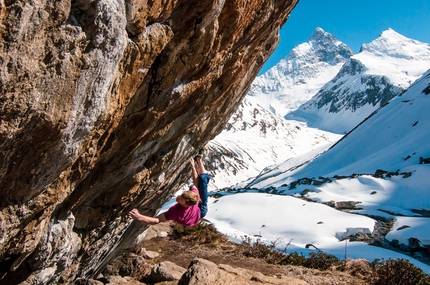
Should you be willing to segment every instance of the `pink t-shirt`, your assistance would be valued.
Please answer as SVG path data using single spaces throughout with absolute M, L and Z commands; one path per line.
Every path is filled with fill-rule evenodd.
M 186 226 L 195 226 L 200 220 L 200 209 L 197 204 L 186 208 L 183 207 L 177 203 L 176 204 L 169 208 L 164 214 L 166 220 L 172 220 Z M 197 189 L 194 188 L 190 190 L 198 193 Z

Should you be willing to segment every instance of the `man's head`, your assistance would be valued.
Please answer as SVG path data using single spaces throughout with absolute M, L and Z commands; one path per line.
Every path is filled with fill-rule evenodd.
M 195 192 L 190 190 L 188 191 L 184 191 L 181 195 L 177 196 L 176 200 L 181 206 L 186 207 L 192 206 L 197 204 L 199 201 L 199 195 Z

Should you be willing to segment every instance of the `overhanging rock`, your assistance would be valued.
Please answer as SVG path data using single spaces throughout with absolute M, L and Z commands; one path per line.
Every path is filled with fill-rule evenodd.
M 278 32 L 298 0 L 214 1 L 175 0 L 159 1 L 134 0 L 104 1 L 83 0 L 35 1 L 11 0 L 1 2 L 0 19 L 1 92 L 0 109 L 0 283 L 13 284 L 25 281 L 29 283 L 68 283 L 77 278 L 95 276 L 112 258 L 133 245 L 134 239 L 145 227 L 131 222 L 124 213 L 136 206 L 146 215 L 153 215 L 188 179 L 187 159 L 220 132 L 243 98 L 262 65 L 278 44 Z M 45 249 L 48 244 L 55 248 Z

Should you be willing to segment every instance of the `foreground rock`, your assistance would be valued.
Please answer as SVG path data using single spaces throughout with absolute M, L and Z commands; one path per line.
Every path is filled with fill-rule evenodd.
M 0 281 L 6 284 L 64 284 L 80 278 L 94 277 L 121 251 L 133 246 L 135 238 L 145 227 L 130 222 L 124 213 L 136 206 L 145 214 L 153 215 L 187 179 L 186 160 L 219 133 L 246 93 L 262 65 L 277 46 L 279 30 L 298 0 L 252 1 L 195 1 L 183 0 L 153 1 L 137 0 L 103 1 L 83 0 L 37 1 L 9 0 L 0 3 L 0 96 L 0 225 Z
M 307 282 L 281 275 L 275 276 L 277 277 L 266 276 L 259 272 L 237 268 L 227 265 L 216 265 L 216 264 L 206 260 L 197 258 L 192 261 L 187 271 L 178 282 L 178 285 L 186 285 L 209 284 L 217 285 L 228 284 L 279 284 L 302 285 L 307 285 Z

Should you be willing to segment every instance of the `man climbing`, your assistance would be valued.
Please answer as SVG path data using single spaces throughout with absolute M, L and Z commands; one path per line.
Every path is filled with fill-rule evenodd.
M 195 157 L 190 159 L 190 165 L 191 167 L 193 184 L 190 186 L 190 190 L 184 192 L 180 195 L 176 197 L 176 204 L 171 207 L 165 212 L 154 217 L 151 217 L 140 214 L 137 209 L 131 210 L 128 214 L 129 217 L 146 224 L 152 225 L 171 220 L 186 226 L 195 226 L 207 213 L 208 209 L 207 205 L 208 197 L 208 184 L 210 179 L 210 175 L 206 171 L 203 164 L 204 149 L 201 149 Z M 196 169 L 195 162 L 198 164 Z M 198 185 L 197 189 L 194 185 Z

